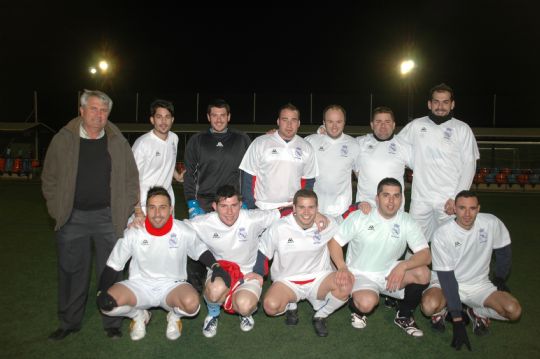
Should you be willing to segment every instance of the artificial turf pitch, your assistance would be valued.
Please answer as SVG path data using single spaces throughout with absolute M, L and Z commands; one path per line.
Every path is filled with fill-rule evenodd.
M 540 358 L 540 324 L 535 322 L 540 316 L 540 304 L 536 303 L 540 295 L 540 218 L 538 208 L 540 193 L 480 193 L 482 211 L 495 214 L 506 224 L 511 234 L 513 246 L 513 268 L 508 284 L 524 308 L 522 318 L 516 323 L 492 322 L 490 335 L 483 337 L 473 336 L 471 326 L 467 328 L 473 351 L 462 350 L 457 352 L 449 346 L 452 335 L 451 325 L 443 334 L 432 332 L 427 319 L 417 310 L 415 316 L 418 323 L 425 333 L 423 338 L 410 338 L 393 323 L 394 311 L 380 305 L 368 320 L 368 327 L 363 330 L 353 329 L 349 323 L 349 310 L 343 307 L 329 318 L 329 337 L 323 338 L 316 337 L 311 324 L 312 309 L 308 303 L 299 304 L 300 322 L 297 327 L 286 327 L 283 317 L 269 318 L 260 310 L 255 316 L 256 325 L 253 331 L 246 333 L 240 331 L 238 317 L 225 314 L 221 314 L 217 336 L 209 340 L 202 335 L 201 328 L 206 312 L 204 304 L 197 318 L 183 320 L 183 333 L 179 340 L 172 342 L 165 338 L 166 313 L 157 308 L 147 330 L 147 336 L 139 342 L 132 342 L 129 338 L 128 329 L 129 321 L 125 320 L 122 328 L 124 335 L 119 341 L 106 338 L 95 304 L 95 278 L 93 278 L 82 330 L 59 342 L 49 342 L 46 337 L 57 328 L 56 305 L 56 259 L 53 224 L 47 213 L 38 181 L 16 181 L 2 180 L 0 184 L 1 213 L 0 288 L 0 358 L 153 358 L 157 357 L 194 358 L 433 358 L 457 357 L 494 358 Z M 176 185 L 177 203 L 176 213 L 179 218 L 185 217 L 181 186 Z

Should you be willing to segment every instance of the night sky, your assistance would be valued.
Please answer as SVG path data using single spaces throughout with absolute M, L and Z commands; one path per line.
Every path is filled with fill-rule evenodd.
M 258 113 L 261 120 L 273 118 L 278 105 L 290 100 L 300 105 L 305 117 L 310 92 L 314 97 L 315 122 L 320 120 L 319 110 L 330 102 L 343 103 L 349 110 L 350 124 L 366 125 L 369 117 L 369 100 L 372 93 L 373 105 L 389 105 L 395 109 L 400 123 L 405 120 L 407 86 L 397 69 L 402 58 L 411 57 L 418 63 L 411 80 L 415 116 L 425 115 L 427 92 L 431 86 L 443 82 L 452 86 L 456 93 L 456 117 L 466 119 L 472 126 L 491 126 L 493 118 L 493 94 L 497 94 L 497 127 L 538 127 L 538 111 L 533 110 L 539 94 L 540 34 L 535 1 L 417 1 L 412 5 L 388 1 L 345 7 L 235 7 L 180 7 L 155 1 L 121 7 L 112 3 L 88 2 L 84 5 L 59 5 L 23 1 L 0 5 L 0 65 L 2 76 L 0 104 L 4 109 L 0 121 L 23 121 L 32 110 L 32 92 L 37 89 L 39 95 L 40 119 L 45 122 L 66 122 L 76 110 L 77 92 L 84 88 L 103 87 L 115 100 L 112 119 L 132 122 L 135 92 L 141 94 L 140 116 L 147 118 L 146 104 L 156 97 L 174 98 L 184 122 L 194 122 L 195 112 L 194 94 L 199 92 L 204 106 L 211 97 L 223 97 L 231 103 L 238 122 L 250 122 L 251 94 L 257 92 L 261 109 L 272 113 Z M 112 71 L 106 79 L 90 79 L 88 68 L 102 58 L 109 59 Z

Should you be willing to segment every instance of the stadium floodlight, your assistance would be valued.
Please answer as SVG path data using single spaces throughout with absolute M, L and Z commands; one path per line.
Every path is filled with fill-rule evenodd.
M 400 68 L 401 73 L 402 75 L 406 75 L 410 73 L 415 67 L 415 62 L 412 60 L 409 59 L 407 60 L 402 61 Z
M 108 70 L 109 66 L 108 62 L 104 60 L 103 60 L 99 62 L 99 68 L 103 71 L 101 72 L 106 72 Z
M 89 68 L 89 72 L 91 75 L 95 75 L 97 73 L 97 69 L 95 67 L 91 67 Z

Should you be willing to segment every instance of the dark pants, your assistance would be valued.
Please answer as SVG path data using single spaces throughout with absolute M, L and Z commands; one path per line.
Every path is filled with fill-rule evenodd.
M 98 282 L 107 260 L 117 240 L 112 222 L 111 212 L 110 208 L 100 210 L 84 211 L 74 209 L 68 222 L 56 232 L 58 263 L 58 315 L 61 329 L 80 329 L 84 315 L 89 289 L 92 261 L 92 241 L 94 245 L 96 257 L 96 277 Z M 104 328 L 120 328 L 122 318 L 115 318 L 102 315 L 102 319 Z M 123 280 L 120 272 L 116 281 Z M 92 292 L 91 301 L 93 302 L 96 294 Z

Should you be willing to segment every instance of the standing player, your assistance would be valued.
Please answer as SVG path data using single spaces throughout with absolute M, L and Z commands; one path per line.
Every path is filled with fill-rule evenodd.
M 228 127 L 231 118 L 230 107 L 224 100 L 218 99 L 209 104 L 207 110 L 207 117 L 210 124 L 210 128 L 191 137 L 186 145 L 185 160 L 186 172 L 184 176 L 184 194 L 189 212 L 189 219 L 212 210 L 212 205 L 216 191 L 220 187 L 224 185 L 231 185 L 238 189 L 240 188 L 240 174 L 239 165 L 250 143 L 250 138 L 246 134 Z M 188 272 L 189 280 L 199 292 L 202 292 L 203 283 L 206 276 L 206 270 L 201 264 L 188 259 Z
M 149 188 L 156 186 L 164 187 L 168 192 L 171 198 L 173 209 L 175 204 L 174 193 L 172 187 L 172 181 L 173 177 L 180 182 L 180 174 L 175 170 L 178 141 L 178 136 L 170 130 L 174 121 L 174 107 L 172 103 L 168 101 L 158 99 L 153 102 L 150 107 L 150 121 L 154 127 L 151 131 L 139 137 L 135 142 L 132 148 L 139 172 L 140 194 L 140 204 L 136 208 L 136 214 L 141 214 L 140 210 L 145 210 L 146 206 L 146 194 Z
M 161 187 L 154 187 L 149 190 L 147 196 L 147 215 L 144 228 L 132 228 L 125 231 L 123 238 L 119 239 L 112 252 L 100 280 L 97 302 L 102 312 L 110 316 L 129 317 L 133 319 L 130 328 L 131 339 L 135 341 L 144 338 L 147 325 L 152 315 L 148 308 L 159 306 L 168 311 L 166 337 L 173 341 L 180 337 L 182 328 L 181 317 L 186 316 L 190 317 L 196 315 L 200 307 L 198 295 L 191 285 L 186 282 L 186 260 L 187 256 L 200 260 L 209 266 L 217 262 L 203 243 L 198 240 L 196 233 L 185 224 L 173 218 L 170 197 L 167 190 Z M 129 279 L 112 285 L 116 274 L 122 271 L 130 257 Z M 227 279 L 228 275 L 222 270 L 216 270 L 214 275 Z
M 333 216 L 338 216 L 344 213 L 349 207 L 352 201 L 352 171 L 355 171 L 355 161 L 358 155 L 359 146 L 352 137 L 343 133 L 344 128 L 346 121 L 346 114 L 344 108 L 339 105 L 330 105 L 323 112 L 323 122 L 326 134 L 314 134 L 306 137 L 305 140 L 311 144 L 314 150 L 319 170 L 319 174 L 316 178 L 314 189 L 317 195 L 319 203 L 319 210 L 323 213 Z
M 428 116 L 416 119 L 411 122 L 400 131 L 399 136 L 412 146 L 414 177 L 412 186 L 410 214 L 420 225 L 429 242 L 435 229 L 450 218 L 455 213 L 454 198 L 459 191 L 470 189 L 475 172 L 476 162 L 479 158 L 479 150 L 473 133 L 468 124 L 453 118 L 453 111 L 455 104 L 452 89 L 444 83 L 431 88 L 428 106 L 431 112 Z
M 393 111 L 389 107 L 382 106 L 374 109 L 370 123 L 373 132 L 357 138 L 358 143 L 360 148 L 356 166 L 358 174 L 356 201 L 364 213 L 368 213 L 371 207 L 375 206 L 376 191 L 378 183 L 384 178 L 396 178 L 404 189 L 403 177 L 404 179 L 405 166 L 411 167 L 411 149 L 409 145 L 399 138 L 399 136 L 394 136 L 395 122 Z M 405 202 L 403 196 L 401 207 L 403 210 Z
M 301 188 L 312 189 L 316 177 L 319 173 L 315 156 L 312 146 L 297 134 L 300 123 L 300 112 L 294 105 L 288 104 L 281 107 L 277 121 L 278 131 L 271 134 L 263 135 L 255 139 L 246 152 L 239 167 L 243 171 L 242 188 L 242 194 L 248 208 L 273 209 L 291 205 L 294 194 Z
M 296 303 L 305 299 L 309 301 L 316 311 L 312 320 L 315 331 L 318 336 L 327 336 L 328 332 L 326 324 L 327 317 L 345 303 L 349 295 L 352 283 L 351 277 L 341 285 L 337 285 L 336 274 L 332 269 L 327 244 L 338 228 L 334 221 L 321 233 L 314 224 L 317 211 L 317 196 L 313 191 L 304 189 L 296 192 L 293 202 L 293 214 L 289 215 L 274 223 L 265 233 L 261 239 L 257 261 L 253 271 L 262 275 L 262 267 L 265 258 L 272 259 L 271 276 L 273 283 L 266 293 L 263 304 L 265 312 L 272 317 L 287 313 L 286 324 L 295 326 L 298 322 L 298 315 Z
M 437 275 L 432 277 L 430 288 L 424 294 L 422 301 L 422 309 L 425 314 L 432 317 L 432 327 L 442 332 L 447 311 L 451 314 L 453 325 L 453 337 L 451 345 L 458 351 L 464 344 L 471 350 L 462 315 L 462 303 L 468 305 L 467 314 L 472 322 L 474 335 L 488 334 L 489 318 L 501 320 L 517 320 L 521 315 L 521 305 L 510 293 L 505 281 L 510 271 L 511 261 L 511 244 L 509 232 L 498 218 L 490 214 L 479 213 L 480 207 L 476 193 L 469 191 L 462 191 L 455 197 L 456 219 L 446 223 L 435 231 L 432 243 L 433 269 Z M 495 252 L 496 261 L 495 276 L 493 283 L 488 278 L 492 253 Z
M 233 186 L 227 185 L 219 188 L 213 205 L 215 212 L 195 217 L 189 222 L 200 238 L 207 246 L 219 263 L 236 268 L 241 283 L 236 287 L 221 280 L 211 281 L 213 270 L 208 272 L 204 293 L 204 297 L 208 307 L 208 313 L 203 326 L 203 334 L 207 337 L 213 337 L 217 334 L 218 320 L 221 305 L 223 305 L 230 294 L 230 287 L 235 288 L 232 295 L 232 303 L 227 303 L 240 317 L 240 327 L 242 331 L 250 331 L 254 326 L 254 320 L 252 314 L 256 309 L 262 290 L 262 279 L 250 272 L 256 261 L 260 235 L 269 225 L 280 217 L 280 211 L 242 210 L 241 196 Z
M 218 99 L 208 105 L 207 117 L 210 124 L 210 129 L 196 134 L 190 138 L 186 146 L 185 159 L 186 172 L 184 176 L 184 193 L 188 206 L 190 218 L 212 210 L 212 205 L 216 191 L 220 187 L 224 185 L 232 185 L 236 188 L 240 189 L 240 172 L 238 168 L 242 159 L 250 143 L 249 137 L 244 133 L 235 130 L 228 127 L 231 116 L 229 105 L 224 101 Z
M 413 312 L 420 302 L 423 291 L 429 282 L 430 274 L 427 266 L 431 260 L 429 246 L 418 225 L 406 212 L 400 210 L 402 198 L 402 188 L 400 182 L 393 178 L 385 178 L 377 185 L 376 208 L 367 215 L 359 210 L 350 215 L 340 226 L 339 231 L 329 245 L 336 267 L 344 271 L 351 270 L 355 277 L 350 303 L 351 313 L 351 323 L 354 328 L 362 329 L 367 326 L 367 315 L 378 305 L 380 293 L 403 300 L 399 302 L 394 323 L 401 328 L 409 335 L 416 337 L 424 336 L 422 331 L 417 326 L 413 317 Z M 399 261 L 408 245 L 415 255 L 403 261 Z M 341 247 L 348 243 L 346 266 L 343 260 L 343 253 Z

